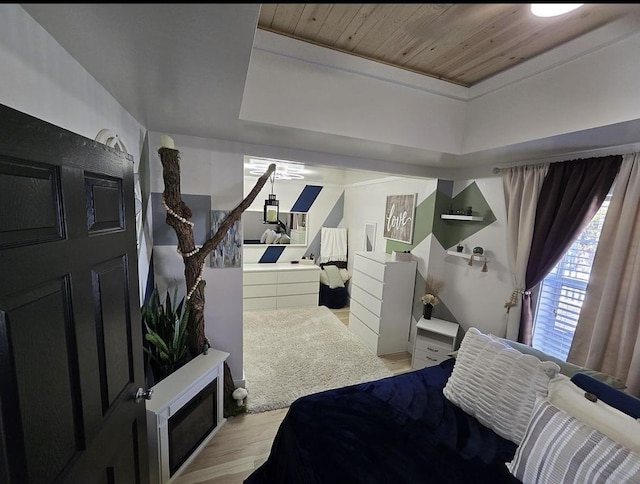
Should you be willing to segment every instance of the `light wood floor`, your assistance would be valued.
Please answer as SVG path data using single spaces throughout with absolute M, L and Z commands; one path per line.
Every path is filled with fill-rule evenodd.
M 269 454 L 272 442 L 278 428 L 288 409 L 285 408 L 267 412 L 243 415 L 229 418 L 209 443 L 193 460 L 175 481 L 175 484 L 194 484 L 198 483 L 217 484 L 239 484 L 266 460 Z M 394 374 L 402 373 L 411 369 L 411 355 L 407 352 L 379 357 Z M 331 311 L 348 327 L 349 307 Z

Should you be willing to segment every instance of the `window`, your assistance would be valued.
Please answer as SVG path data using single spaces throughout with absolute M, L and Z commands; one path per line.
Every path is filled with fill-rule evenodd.
M 539 285 L 534 321 L 533 340 L 532 345 L 548 354 L 566 361 L 584 299 L 594 257 L 611 196 L 611 191 L 592 220 L 556 265 Z

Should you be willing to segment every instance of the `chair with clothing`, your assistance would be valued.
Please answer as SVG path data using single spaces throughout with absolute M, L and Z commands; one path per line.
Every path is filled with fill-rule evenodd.
M 351 277 L 347 270 L 347 228 L 332 228 L 322 227 L 321 232 L 320 255 L 317 261 L 321 268 L 320 275 L 320 284 L 319 305 L 323 305 L 333 309 L 340 309 L 347 305 L 349 298 L 347 287 L 349 281 Z

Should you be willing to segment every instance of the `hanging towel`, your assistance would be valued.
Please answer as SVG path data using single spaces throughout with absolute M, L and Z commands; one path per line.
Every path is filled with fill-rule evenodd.
M 321 240 L 320 255 L 318 263 L 322 264 L 331 261 L 347 261 L 347 228 L 330 228 L 322 227 L 321 232 Z

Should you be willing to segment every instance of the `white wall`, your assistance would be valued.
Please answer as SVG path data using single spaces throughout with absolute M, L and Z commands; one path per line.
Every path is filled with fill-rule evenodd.
M 375 252 L 386 252 L 386 240 L 383 236 L 386 196 L 394 194 L 417 194 L 417 205 L 433 192 L 436 186 L 436 180 L 423 178 L 389 177 L 376 181 L 359 183 L 345 186 L 345 204 L 343 225 L 349 227 L 349 253 L 363 250 L 364 232 L 364 223 L 376 223 Z M 349 270 L 351 270 L 353 261 L 349 260 Z
M 451 153 L 460 153 L 464 123 L 465 101 L 392 81 L 373 75 L 362 75 L 350 70 L 335 67 L 326 61 L 344 54 L 315 46 L 324 56 L 324 63 L 308 61 L 254 47 L 245 87 L 240 118 L 252 121 L 309 130 Z M 258 47 L 269 38 L 269 33 L 258 30 L 256 37 Z
M 506 248 L 505 210 L 502 179 L 498 177 L 488 178 L 455 182 L 453 188 L 454 197 L 474 181 L 490 206 L 497 220 L 466 239 L 463 243 L 470 248 L 481 245 L 490 259 L 487 272 L 481 272 L 482 264 L 476 262 L 470 268 L 466 259 L 448 255 L 432 232 L 422 241 L 413 240 L 415 245 L 411 251 L 418 262 L 418 277 L 424 280 L 428 274 L 445 280 L 440 297 L 464 331 L 473 326 L 484 332 L 504 336 L 506 331 L 506 315 L 503 303 L 510 297 L 512 289 L 508 267 Z M 386 197 L 393 194 L 418 193 L 418 205 L 436 191 L 437 180 L 425 179 L 399 178 L 382 182 L 357 184 L 345 187 L 345 211 L 344 224 L 350 227 L 349 251 L 362 250 L 364 223 L 369 222 L 377 223 L 375 251 L 385 252 L 387 240 L 382 237 Z M 417 321 L 415 317 L 411 322 L 410 339 L 407 349 L 411 349 Z M 348 268 L 352 270 L 352 259 Z M 416 298 L 422 295 L 415 293 Z M 436 212 L 435 217 L 441 216 Z
M 640 75 L 640 33 L 630 37 L 559 66 L 476 98 L 468 101 L 463 148 L 463 152 L 473 152 L 612 124 L 640 118 L 640 92 L 637 88 L 637 80 Z
M 529 60 L 516 68 L 469 88 L 450 85 L 363 59 L 354 59 L 346 54 L 259 30 L 256 35 L 240 116 L 249 121 L 306 129 L 454 154 L 465 154 L 607 126 L 640 118 L 640 93 L 635 87 L 640 71 L 640 37 L 637 17 L 628 16 L 558 48 Z M 588 138 L 576 142 L 582 152 L 589 147 Z M 635 139 L 620 138 L 619 143 L 636 143 Z M 553 157 L 553 143 L 544 155 Z M 426 170 L 423 176 L 444 176 Z
M 114 98 L 37 23 L 17 4 L 1 4 L 0 9 L 0 63 L 2 74 L 0 78 L 0 103 L 93 140 L 103 128 L 117 133 L 134 161 L 134 173 L 139 172 L 145 133 L 145 127 L 134 119 Z M 139 291 L 142 299 L 147 278 L 150 249 L 143 237 L 139 260 Z
M 488 272 L 481 272 L 482 263 L 474 262 L 472 266 L 468 266 L 468 260 L 453 256 L 440 255 L 444 261 L 443 274 L 446 281 L 441 294 L 464 331 L 473 326 L 486 333 L 491 333 L 502 337 L 506 336 L 506 311 L 503 303 L 511 297 L 512 286 L 506 249 L 506 212 L 501 177 L 488 178 L 454 182 L 454 195 L 456 195 L 474 181 L 490 206 L 497 220 L 463 241 L 467 251 L 479 245 L 485 249 L 485 254 L 490 260 L 487 265 Z

